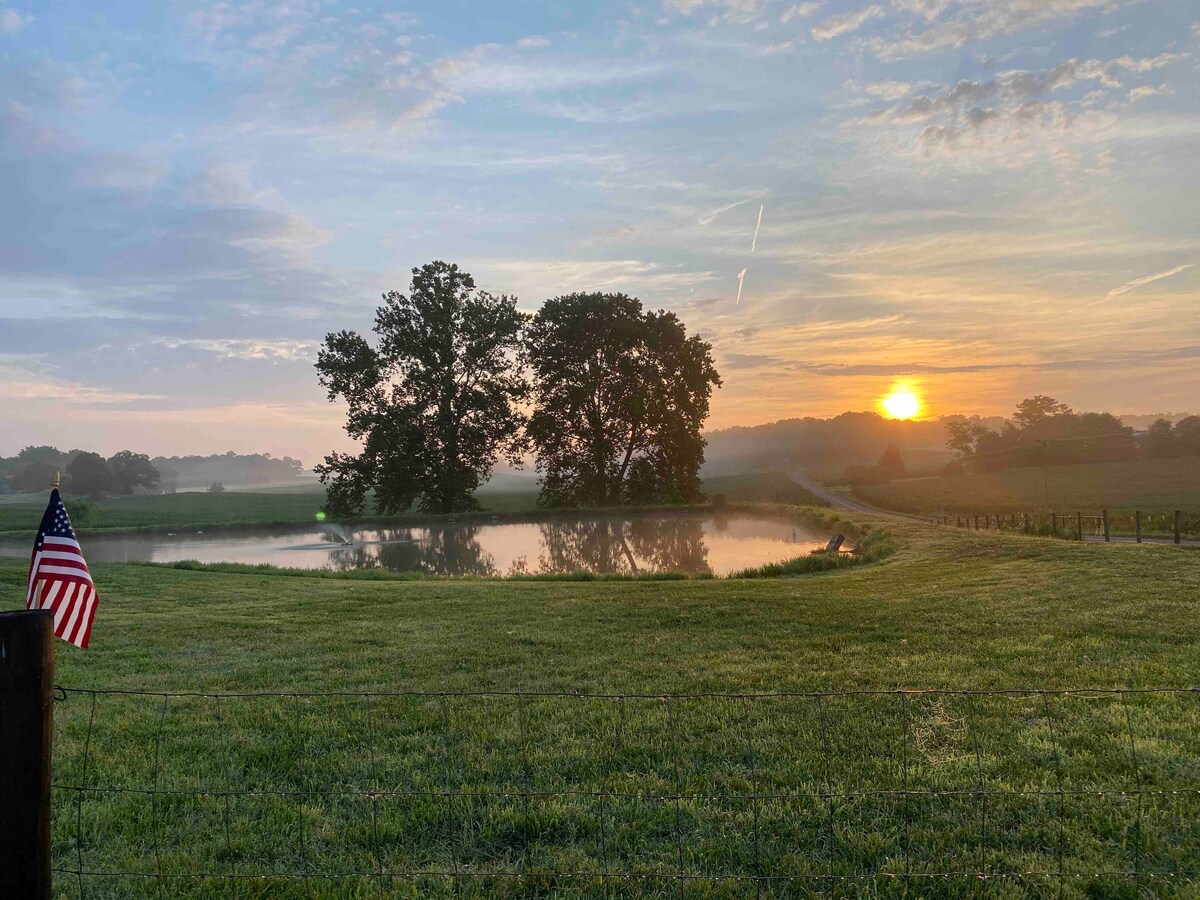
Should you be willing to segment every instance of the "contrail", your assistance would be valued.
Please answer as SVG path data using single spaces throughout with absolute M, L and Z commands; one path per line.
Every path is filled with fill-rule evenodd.
M 740 305 L 740 301 L 744 279 L 749 267 L 745 267 L 738 274 L 738 291 L 735 305 Z
M 1156 274 L 1135 278 L 1112 290 L 1106 296 L 1107 300 L 1123 295 L 1149 283 L 1173 276 L 1188 269 L 1193 268 L 1195 264 L 1185 264 Z
M 752 241 L 752 245 L 750 249 L 750 253 L 754 253 L 755 251 L 757 239 L 761 225 L 764 208 L 764 204 L 760 204 L 760 210 L 759 210 L 757 222 Z
M 715 210 L 706 216 L 702 217 L 697 220 L 699 225 L 707 225 L 711 223 L 721 214 L 749 202 L 752 202 L 752 198 L 746 200 L 738 201 Z

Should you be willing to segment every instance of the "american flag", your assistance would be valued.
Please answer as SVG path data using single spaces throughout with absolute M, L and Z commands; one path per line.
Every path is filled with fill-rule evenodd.
M 39 529 L 33 550 L 28 582 L 27 609 L 52 609 L 56 636 L 82 648 L 88 647 L 97 600 L 95 587 L 58 490 L 54 489 Z

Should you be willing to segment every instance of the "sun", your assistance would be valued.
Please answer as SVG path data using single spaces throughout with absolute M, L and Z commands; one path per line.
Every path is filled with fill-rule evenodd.
M 893 419 L 912 419 L 918 414 L 921 408 L 921 402 L 917 395 L 910 390 L 896 388 L 880 402 L 887 415 Z

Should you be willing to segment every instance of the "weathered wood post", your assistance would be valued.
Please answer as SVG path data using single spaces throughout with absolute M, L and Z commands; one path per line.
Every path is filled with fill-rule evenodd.
M 1109 515 L 1107 509 L 1103 509 L 1102 514 L 1103 534 L 1105 542 L 1110 542 L 1110 532 Z
M 975 530 L 979 530 L 979 516 L 975 514 L 974 519 L 974 526 Z
M 1010 518 L 1010 526 L 1014 531 L 1017 526 L 1017 514 L 1014 512 L 1012 512 Z
M 1181 544 L 1181 510 L 1174 510 L 1174 543 L 1177 545 Z
M 1077 511 L 1076 516 L 1076 540 L 1083 541 L 1082 520 L 1082 513 Z
M 991 518 L 989 514 L 985 514 L 984 521 L 984 526 L 985 530 L 990 529 L 991 525 Z
M 1141 515 L 1140 510 L 1136 510 L 1134 518 L 1135 530 L 1135 537 L 1136 543 L 1142 543 L 1141 524 Z
M 0 723 L 0 822 L 0 897 L 48 900 L 51 896 L 50 837 L 50 785 L 54 687 L 53 682 L 53 612 L 46 610 L 0 612 Z

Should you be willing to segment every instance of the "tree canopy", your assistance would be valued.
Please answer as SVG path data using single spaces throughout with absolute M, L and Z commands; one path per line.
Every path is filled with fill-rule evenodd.
M 159 486 L 160 474 L 157 468 L 153 466 L 148 455 L 135 453 L 129 450 L 122 450 L 107 459 L 112 476 L 114 488 L 120 494 L 131 494 L 137 489 L 154 490 Z
M 107 461 L 96 452 L 79 452 L 67 467 L 64 473 L 64 487 L 69 492 L 88 497 L 99 498 L 112 491 L 115 485 L 111 469 Z
M 997 471 L 1011 467 L 1127 460 L 1137 458 L 1138 447 L 1133 430 L 1110 413 L 1078 413 L 1051 397 L 1039 395 L 1020 402 L 1010 421 L 997 431 L 968 420 L 947 420 L 948 447 L 958 452 L 963 463 L 972 471 Z
M 478 507 L 473 493 L 503 455 L 515 463 L 519 457 L 519 434 L 524 418 L 517 406 L 528 391 L 515 362 L 525 316 L 516 309 L 516 299 L 476 290 L 474 279 L 455 265 L 436 261 L 414 270 L 409 295 L 389 291 L 376 314 L 377 347 L 352 330 L 328 334 L 318 356 L 317 371 L 331 401 L 341 398 L 348 404 L 347 433 L 364 444 L 361 454 L 332 453 L 315 469 L 327 487 L 329 512 L 352 515 L 362 510 L 368 491 L 373 490 L 378 513 L 406 511 L 416 501 L 425 512 L 454 512 Z
M 547 506 L 601 505 L 628 502 L 687 502 L 700 498 L 699 472 L 705 443 L 699 432 L 708 414 L 712 388 L 721 383 L 711 358 L 711 346 L 694 336 L 689 338 L 679 318 L 668 312 L 643 312 L 641 301 L 623 294 L 578 293 L 547 300 L 528 328 L 524 354 L 532 376 L 534 409 L 527 428 L 541 477 L 540 503 Z

